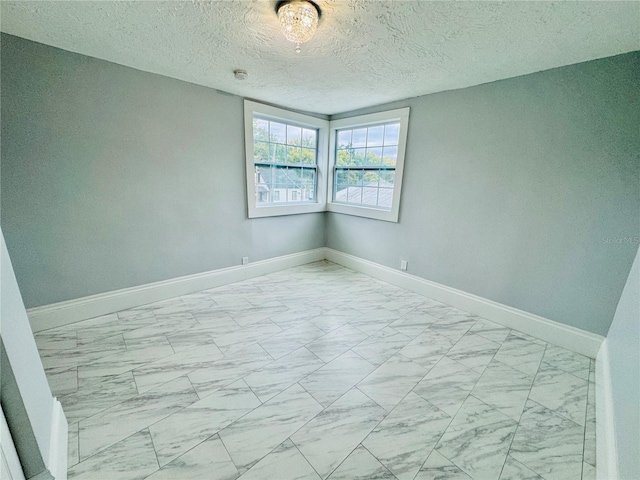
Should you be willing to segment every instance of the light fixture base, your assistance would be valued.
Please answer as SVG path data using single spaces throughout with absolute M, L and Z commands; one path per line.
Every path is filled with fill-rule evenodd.
M 281 0 L 275 3 L 275 11 L 277 15 L 279 10 L 283 5 L 295 2 L 297 0 Z M 303 2 L 312 5 L 315 9 L 317 13 L 319 19 L 322 15 L 322 11 L 319 6 L 315 1 L 309 0 L 303 0 Z

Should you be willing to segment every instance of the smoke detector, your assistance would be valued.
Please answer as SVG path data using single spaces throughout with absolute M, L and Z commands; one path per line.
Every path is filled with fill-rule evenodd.
M 241 69 L 237 69 L 233 71 L 235 79 L 240 80 L 245 80 L 248 76 L 248 74 L 246 70 Z

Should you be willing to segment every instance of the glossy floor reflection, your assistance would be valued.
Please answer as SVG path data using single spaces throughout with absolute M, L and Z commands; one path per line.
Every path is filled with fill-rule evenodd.
M 478 317 L 328 262 L 320 262 L 38 333 L 36 339 L 53 393 L 59 397 L 69 421 L 69 479 L 332 479 L 481 479 L 595 479 L 595 444 L 594 361 Z

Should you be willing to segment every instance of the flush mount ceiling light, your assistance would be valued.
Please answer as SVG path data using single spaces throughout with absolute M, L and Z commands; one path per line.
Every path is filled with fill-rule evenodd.
M 317 28 L 320 12 L 318 7 L 313 3 L 306 0 L 291 0 L 278 3 L 276 9 L 284 36 L 290 41 L 296 44 L 296 52 L 300 54 L 300 44 L 305 43 L 313 37 Z

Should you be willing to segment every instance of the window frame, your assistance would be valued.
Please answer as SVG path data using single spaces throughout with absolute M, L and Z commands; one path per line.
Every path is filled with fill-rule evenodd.
M 264 104 L 245 99 L 244 106 L 245 147 L 246 167 L 246 188 L 248 212 L 248 218 L 255 218 L 321 212 L 326 211 L 327 199 L 327 169 L 329 140 L 328 136 L 329 128 L 329 121 L 308 115 Z M 259 205 L 257 201 L 255 183 L 254 139 L 253 121 L 256 115 L 261 118 L 277 121 L 291 125 L 317 130 L 316 171 L 315 201 L 311 202 L 289 203 L 280 202 L 279 204 Z
M 329 162 L 327 176 L 328 183 L 327 188 L 327 211 L 363 217 L 391 222 L 398 222 L 406 146 L 410 107 L 397 109 L 333 120 L 329 122 Z M 335 202 L 334 180 L 337 169 L 336 164 L 336 138 L 338 130 L 353 129 L 387 123 L 397 121 L 401 124 L 399 130 L 398 150 L 395 169 L 394 184 L 391 209 L 389 210 L 366 205 L 359 205 Z

